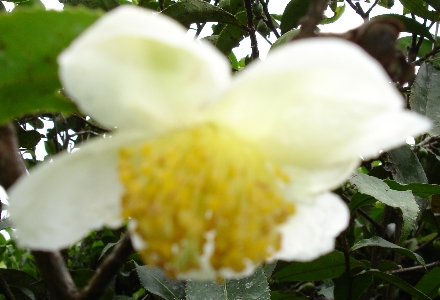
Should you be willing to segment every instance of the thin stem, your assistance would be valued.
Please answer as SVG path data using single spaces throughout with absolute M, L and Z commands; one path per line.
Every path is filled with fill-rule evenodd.
M 433 267 L 440 266 L 440 262 L 439 261 L 428 264 L 427 264 L 424 266 L 418 266 L 406 268 L 390 271 L 389 270 L 388 274 L 395 274 L 407 272 L 425 270 L 425 266 L 426 268 L 427 269 Z
M 416 66 L 420 66 L 421 64 L 432 56 L 440 52 L 440 45 L 436 46 L 429 52 L 423 56 L 419 59 L 413 62 Z
M 258 1 L 260 2 L 263 8 L 263 11 L 265 15 L 267 20 L 266 24 L 271 30 L 278 39 L 280 36 L 280 35 L 277 30 L 273 23 L 272 18 L 268 10 L 268 2 L 270 1 L 265 2 L 262 0 Z
M 122 266 L 126 261 L 127 257 L 134 251 L 129 234 L 126 234 L 121 240 L 112 252 L 98 268 L 94 276 L 90 281 L 88 286 L 84 289 L 83 294 L 82 300 L 95 300 L 99 299 L 105 294 L 106 288 L 116 275 Z
M 256 35 L 255 28 L 253 21 L 252 2 L 252 0 L 244 0 L 247 18 L 247 29 L 250 37 L 251 43 L 252 55 L 252 59 L 258 59 L 259 57 L 259 53 Z

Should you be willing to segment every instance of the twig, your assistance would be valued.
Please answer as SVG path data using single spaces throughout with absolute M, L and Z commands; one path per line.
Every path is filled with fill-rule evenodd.
M 263 8 L 263 11 L 266 17 L 267 21 L 265 22 L 266 24 L 271 30 L 278 39 L 280 36 L 280 35 L 277 30 L 273 23 L 272 18 L 268 9 L 268 4 L 269 0 L 266 1 L 268 2 L 264 2 L 263 0 L 258 1 L 260 2 Z
M 365 14 L 369 19 L 369 15 L 374 7 L 380 2 L 380 0 L 376 0 L 374 4 L 373 2 L 373 5 L 369 8 Z
M 82 300 L 95 300 L 99 299 L 104 295 L 106 288 L 111 281 L 125 262 L 127 257 L 134 251 L 129 234 L 126 234 L 121 240 L 110 255 L 106 259 L 98 268 L 94 276 L 90 281 L 88 286 L 84 289 L 83 294 Z
M 439 266 L 440 264 L 440 262 L 438 261 L 436 262 L 432 262 L 434 263 L 427 264 L 424 266 L 418 266 L 406 268 L 394 270 L 393 271 L 389 271 L 388 274 L 394 274 L 407 272 L 423 270 L 433 267 Z
M 384 227 L 372 218 L 365 212 L 361 209 L 357 209 L 355 212 L 360 214 L 362 216 L 376 228 L 376 231 L 381 232 L 383 231 Z M 349 204 L 351 201 L 346 195 L 342 194 L 340 194 L 342 197 L 343 201 Z
M 338 239 L 339 239 L 342 248 L 341 249 L 344 255 L 345 263 L 345 271 L 347 279 L 347 295 L 348 293 L 346 300 L 352 300 L 352 290 L 353 280 L 351 274 L 350 257 L 348 244 L 346 238 L 345 233 L 342 233 Z
M 364 21 L 368 19 L 368 17 L 364 11 L 363 10 L 359 3 L 354 4 L 352 1 L 353 0 L 346 0 L 347 2 L 358 15 L 361 16 Z
M 431 50 L 431 51 L 427 53 L 423 56 L 417 60 L 413 62 L 414 65 L 419 66 L 426 60 L 432 56 L 440 52 L 440 45 L 436 46 Z
M 258 59 L 259 57 L 259 53 L 256 35 L 255 31 L 255 27 L 253 22 L 252 1 L 253 0 L 244 0 L 247 18 L 247 29 L 250 37 L 251 43 L 252 55 L 252 59 Z

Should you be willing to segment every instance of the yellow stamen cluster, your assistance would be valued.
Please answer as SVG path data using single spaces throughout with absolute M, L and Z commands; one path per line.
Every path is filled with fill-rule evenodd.
M 229 132 L 207 124 L 173 133 L 134 147 L 121 149 L 119 156 L 119 165 L 120 177 L 125 190 L 123 198 L 123 217 L 135 220 L 137 225 L 135 231 L 147 245 L 140 253 L 146 264 L 159 266 L 172 276 L 200 267 L 200 260 L 210 233 L 213 247 L 210 263 L 215 270 L 230 268 L 237 272 L 243 271 L 248 263 L 259 264 L 280 247 L 280 235 L 277 229 L 294 211 L 294 205 L 280 197 L 279 183 L 290 179 L 278 168 L 271 166 L 252 148 Z

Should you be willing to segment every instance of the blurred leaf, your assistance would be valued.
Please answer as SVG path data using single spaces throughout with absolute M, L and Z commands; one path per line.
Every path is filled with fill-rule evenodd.
M 324 19 L 319 23 L 322 24 L 328 24 L 333 23 L 339 19 L 341 17 L 345 10 L 345 1 L 342 6 L 338 6 L 334 11 L 334 15 L 331 17 L 324 17 Z
M 142 266 L 136 265 L 136 270 L 142 286 L 147 290 L 154 294 L 158 295 L 166 300 L 180 300 L 185 298 L 185 282 L 181 281 L 173 280 L 169 279 L 161 269 L 148 266 Z
M 338 251 L 334 251 L 309 262 L 293 262 L 288 264 L 280 269 L 276 268 L 273 279 L 283 282 L 290 281 L 312 281 L 330 279 L 339 277 L 345 270 L 345 261 L 344 254 Z M 362 266 L 364 265 L 353 258 L 350 258 L 351 268 Z
M 73 6 L 83 5 L 88 8 L 93 9 L 101 9 L 105 11 L 109 11 L 119 6 L 119 2 L 116 0 L 59 0 L 59 2 Z
M 334 300 L 358 299 L 360 299 L 361 294 L 366 290 L 371 283 L 372 283 L 373 279 L 372 275 L 363 274 L 356 276 L 352 279 L 352 296 L 349 298 L 347 286 L 349 284 L 347 278 L 346 273 L 334 280 L 335 284 L 334 291 Z
M 78 288 L 82 288 L 86 286 L 89 282 L 89 281 L 95 273 L 95 271 L 90 269 L 76 269 L 78 270 L 74 270 L 70 271 L 72 278 L 75 284 Z
M 299 31 L 300 30 L 294 29 L 285 33 L 273 43 L 270 49 L 271 52 L 274 48 L 275 48 L 286 43 L 290 42 L 293 38 Z
M 219 7 L 213 5 L 207 2 L 200 0 L 182 0 L 166 8 L 166 9 L 161 12 L 173 18 L 188 28 L 191 23 L 217 22 L 222 23 L 226 23 L 238 26 L 244 26 L 241 22 L 236 19 L 232 14 L 226 11 Z
M 431 270 L 421 278 L 419 282 L 416 284 L 415 288 L 429 297 L 434 298 L 439 295 L 438 294 L 438 290 L 440 289 L 440 267 L 436 267 Z M 415 299 L 417 298 L 412 298 Z
M 422 300 L 431 300 L 430 298 L 420 291 L 401 279 L 395 276 L 381 272 L 377 270 L 367 270 L 369 271 L 364 271 L 363 274 L 370 274 L 383 279 L 392 284 L 396 286 L 409 294 L 415 298 L 413 299 Z
M 435 136 L 440 135 L 440 71 L 434 67 L 432 63 L 427 62 L 421 65 L 411 90 L 410 101 L 411 109 L 421 114 L 426 116 L 433 121 L 433 128 L 431 129 L 430 134 Z
M 75 111 L 75 106 L 69 101 L 64 98 L 57 92 L 61 87 L 58 77 L 58 66 L 56 60 L 58 55 L 73 39 L 98 18 L 98 14 L 82 9 L 58 11 L 28 10 L 22 10 L 0 15 L 0 27 L 3 32 L 0 36 L 0 104 L 2 108 L 0 112 L 0 125 L 14 118 L 27 114 L 45 111 L 70 113 Z
M 306 14 L 308 10 L 310 2 L 309 0 L 291 0 L 287 5 L 283 13 L 281 20 L 280 29 L 281 27 L 281 33 L 283 34 L 299 26 L 299 22 L 300 18 Z
M 380 237 L 376 236 L 372 237 L 372 238 L 359 241 L 352 246 L 350 250 L 350 252 L 352 252 L 361 248 L 366 247 L 380 247 L 389 249 L 396 252 L 400 253 L 413 260 L 418 262 L 419 263 L 423 266 L 425 266 L 425 262 L 421 256 L 407 249 L 394 244 L 385 240 Z
M 419 23 L 415 20 L 401 15 L 395 14 L 383 14 L 385 15 L 380 15 L 373 18 L 371 19 L 389 18 L 397 20 L 402 23 L 404 27 L 403 31 L 406 32 L 415 34 L 420 36 L 425 37 L 432 41 L 434 41 L 434 39 L 428 28 L 423 25 Z
M 440 14 L 434 11 L 429 11 L 424 2 L 425 1 L 419 0 L 400 0 L 400 1 L 404 7 L 410 10 L 411 12 L 420 17 L 426 19 L 433 21 L 438 21 L 440 18 Z
M 359 192 L 373 197 L 385 204 L 392 207 L 398 208 L 402 211 L 403 221 L 402 229 L 400 238 L 400 242 L 404 241 L 415 226 L 419 211 L 419 207 L 415 201 L 414 197 L 410 191 L 395 191 L 390 189 L 388 185 L 378 178 L 359 173 L 355 173 L 350 179 L 350 183 L 354 185 Z
M 236 299 L 250 300 L 253 299 L 269 300 L 270 298 L 269 289 L 266 276 L 265 275 L 262 268 L 259 268 L 253 275 L 239 280 L 227 280 L 221 284 L 215 282 L 193 281 L 188 281 L 186 292 L 187 296 L 186 300 L 192 300 L 209 299 L 213 300 Z
M 381 260 L 378 265 L 378 267 L 379 271 L 384 272 L 390 271 L 393 270 L 401 269 L 402 267 L 394 262 L 389 260 Z
M 435 9 L 438 11 L 440 10 L 440 0 L 423 0 L 430 5 Z
M 423 183 L 419 183 L 401 184 L 395 181 L 391 180 L 384 180 L 385 183 L 394 190 L 402 191 L 409 190 L 415 195 L 424 198 L 428 198 L 433 195 L 436 194 L 440 194 L 440 185 Z

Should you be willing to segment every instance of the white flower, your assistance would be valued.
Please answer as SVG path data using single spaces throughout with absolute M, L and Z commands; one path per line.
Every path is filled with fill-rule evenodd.
M 61 154 L 51 163 L 42 164 L 15 185 L 10 195 L 10 213 L 16 228 L 20 245 L 41 250 L 54 250 L 69 246 L 93 229 L 119 226 L 129 217 L 134 245 L 146 262 L 164 268 L 170 275 L 194 279 L 235 278 L 248 275 L 262 262 L 277 259 L 304 261 L 313 259 L 332 250 L 335 237 L 348 225 L 349 213 L 342 201 L 329 191 L 341 185 L 360 162 L 360 155 L 367 158 L 403 143 L 407 135 L 417 135 L 429 129 L 428 120 L 403 109 L 403 101 L 378 63 L 354 44 L 333 38 L 307 39 L 281 47 L 270 54 L 265 63 L 255 62 L 237 75 L 231 77 L 229 61 L 211 45 L 187 39 L 183 28 L 173 20 L 136 7 L 124 6 L 106 14 L 75 41 L 59 58 L 61 79 L 66 91 L 77 103 L 82 110 L 104 125 L 117 128 L 113 137 L 89 142 L 74 154 Z

